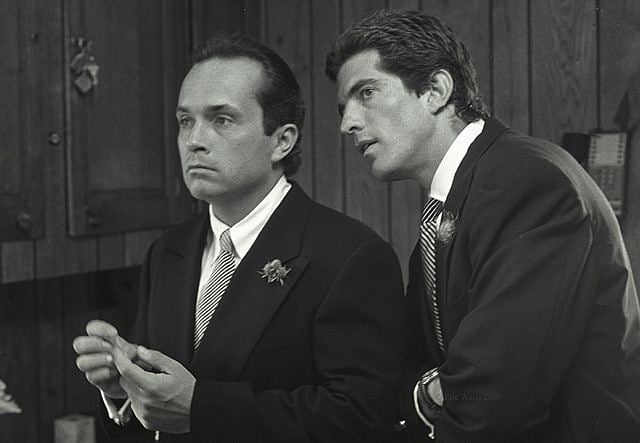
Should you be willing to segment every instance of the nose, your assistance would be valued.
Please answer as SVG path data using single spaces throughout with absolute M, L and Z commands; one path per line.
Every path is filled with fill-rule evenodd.
M 189 131 L 185 131 L 183 135 L 185 140 L 185 145 L 188 150 L 193 152 L 204 151 L 208 150 L 206 142 L 205 143 L 206 138 L 205 129 L 201 123 L 197 122 L 192 125 Z
M 359 131 L 363 129 L 364 123 L 362 113 L 357 107 L 356 105 L 349 101 L 344 108 L 340 126 L 340 131 L 345 134 L 352 134 Z

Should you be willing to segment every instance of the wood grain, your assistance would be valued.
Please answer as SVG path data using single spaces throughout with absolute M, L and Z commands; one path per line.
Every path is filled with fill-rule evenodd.
M 589 132 L 595 128 L 597 112 L 597 43 L 595 5 L 595 0 L 541 0 L 531 3 L 531 86 L 532 90 L 531 105 L 531 131 L 534 135 L 560 144 L 564 132 Z
M 493 0 L 492 5 L 492 20 L 493 30 L 492 34 L 493 72 L 493 113 L 508 125 L 524 133 L 529 133 L 529 73 L 530 69 L 529 56 L 528 13 L 527 0 Z
M 314 173 L 315 191 L 314 196 L 317 201 L 338 210 L 343 210 L 344 181 L 343 154 L 339 132 L 339 119 L 337 111 L 336 90 L 335 86 L 324 74 L 326 56 L 329 51 L 331 45 L 340 32 L 340 0 L 312 0 L 311 5 L 312 21 L 311 25 L 312 49 L 312 103 L 308 108 L 314 122 L 312 134 L 308 133 L 307 139 L 313 148 L 314 156 Z

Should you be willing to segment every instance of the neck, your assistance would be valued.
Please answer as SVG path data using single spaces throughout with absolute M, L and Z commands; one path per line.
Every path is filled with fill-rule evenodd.
M 236 224 L 250 213 L 269 193 L 273 188 L 279 179 L 280 175 L 274 177 L 264 186 L 251 193 L 245 193 L 241 195 L 230 194 L 218 198 L 214 201 L 210 201 L 213 212 L 218 219 L 230 227 Z
M 442 125 L 438 125 L 435 130 L 434 136 L 430 145 L 430 152 L 428 164 L 419 171 L 415 179 L 421 187 L 429 191 L 436 171 L 445 155 L 455 139 L 466 126 L 467 124 L 454 114 L 446 117 L 443 115 Z

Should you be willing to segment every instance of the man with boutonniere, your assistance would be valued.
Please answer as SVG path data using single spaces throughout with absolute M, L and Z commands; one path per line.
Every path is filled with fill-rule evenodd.
M 78 367 L 102 393 L 106 429 L 112 437 L 141 433 L 129 441 L 252 442 L 385 442 L 391 439 L 395 416 L 395 381 L 403 366 L 404 297 L 398 260 L 389 245 L 363 224 L 311 200 L 290 178 L 299 167 L 304 109 L 299 86 L 287 64 L 271 50 L 245 37 L 214 38 L 196 52 L 193 65 L 182 82 L 176 113 L 179 129 L 178 143 L 185 183 L 194 197 L 208 203 L 208 211 L 173 228 L 150 247 L 143 268 L 134 335 L 122 338 L 113 326 L 100 320 L 87 323 L 87 335 L 74 339 Z
M 415 11 L 380 11 L 350 26 L 335 42 L 327 58 L 326 73 L 336 84 L 342 132 L 353 136 L 364 160 L 377 178 L 386 181 L 409 179 L 418 182 L 428 193 L 420 223 L 420 238 L 411 258 L 407 296 L 409 324 L 415 340 L 409 346 L 415 361 L 415 372 L 407 376 L 400 398 L 403 433 L 412 441 L 465 442 L 639 442 L 640 433 L 640 316 L 632 273 L 618 223 L 610 205 L 591 178 L 567 152 L 552 143 L 520 134 L 488 114 L 478 92 L 473 64 L 463 43 L 437 18 Z

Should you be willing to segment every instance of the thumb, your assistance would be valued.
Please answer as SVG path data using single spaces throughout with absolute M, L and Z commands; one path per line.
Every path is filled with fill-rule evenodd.
M 148 365 L 157 372 L 169 374 L 175 373 L 178 368 L 182 366 L 180 363 L 160 352 L 155 350 L 151 350 L 140 345 L 137 348 L 137 355 L 139 359 Z
M 128 342 L 128 341 L 118 335 L 115 339 L 115 344 L 127 357 L 129 359 L 133 361 L 135 359 L 137 351 L 137 346 Z

